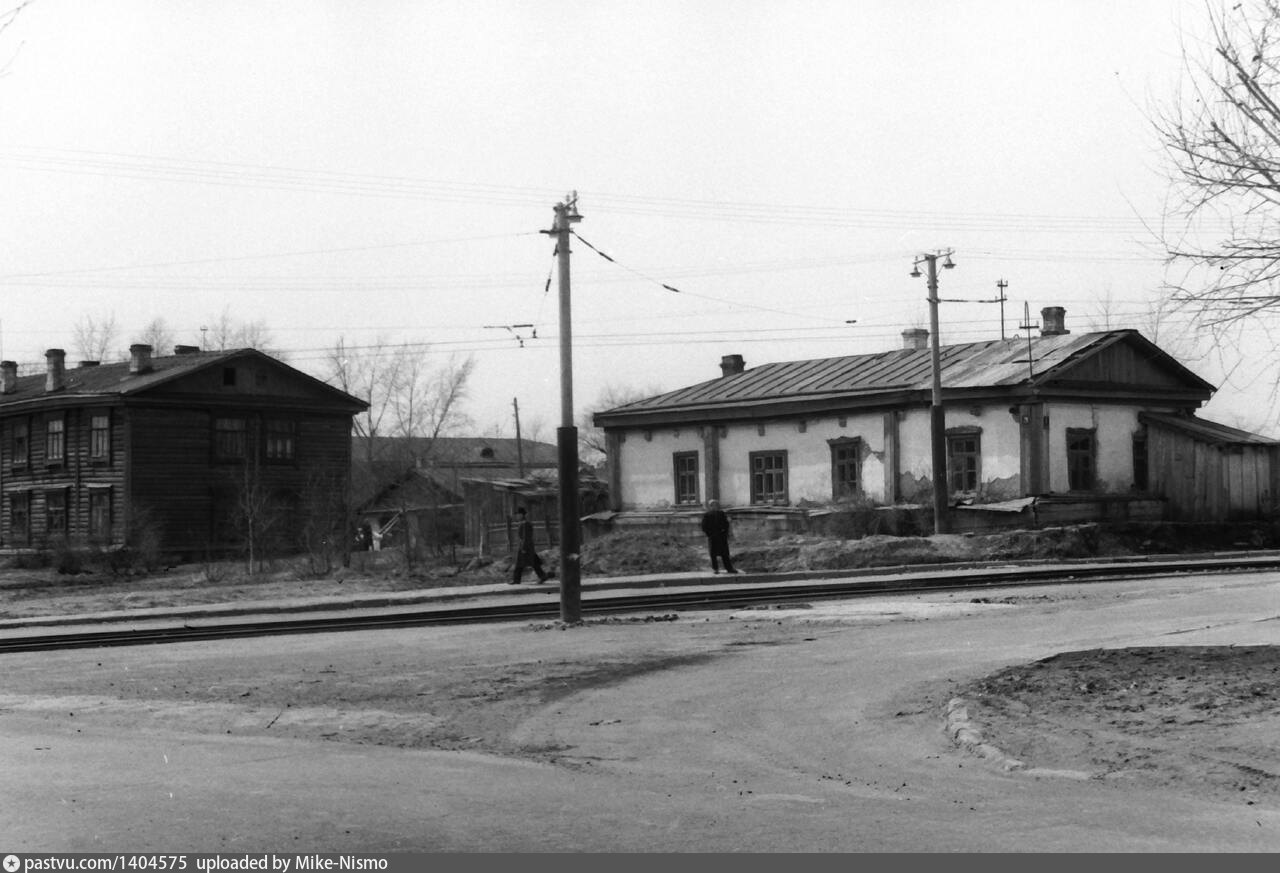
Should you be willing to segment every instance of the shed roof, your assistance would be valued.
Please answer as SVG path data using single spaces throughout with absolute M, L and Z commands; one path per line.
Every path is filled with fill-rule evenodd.
M 1225 445 L 1250 445 L 1269 446 L 1280 445 L 1280 440 L 1274 439 L 1207 420 L 1191 416 L 1183 416 L 1154 413 L 1143 413 L 1139 416 L 1142 421 L 1151 423 L 1184 433 L 1200 441 Z

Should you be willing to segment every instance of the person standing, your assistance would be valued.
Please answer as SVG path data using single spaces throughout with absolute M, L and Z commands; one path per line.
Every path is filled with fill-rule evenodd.
M 532 568 L 540 582 L 547 581 L 548 576 L 543 568 L 542 561 L 535 548 L 534 541 L 534 531 L 532 522 L 528 520 L 526 511 L 524 507 L 518 507 L 516 513 L 518 544 L 513 571 L 513 579 L 507 584 L 520 585 L 526 568 Z
M 701 529 L 707 537 L 713 574 L 718 574 L 719 570 L 718 561 L 722 561 L 726 572 L 730 574 L 739 573 L 733 566 L 729 551 L 730 521 L 726 513 L 721 509 L 718 501 L 713 499 L 708 502 L 708 509 L 703 515 L 701 521 Z

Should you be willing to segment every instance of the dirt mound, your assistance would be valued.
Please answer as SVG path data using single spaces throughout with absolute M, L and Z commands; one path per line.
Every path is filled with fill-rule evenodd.
M 693 571 L 707 567 L 706 551 L 685 539 L 661 533 L 637 532 L 616 532 L 585 543 L 581 550 L 581 572 L 586 575 L 611 576 Z
M 1033 663 L 1006 669 L 959 689 L 988 741 L 1031 767 L 1080 771 L 1094 778 L 1117 778 L 1146 784 L 1196 786 L 1221 797 L 1251 803 L 1264 799 L 1273 803 L 1280 797 L 1280 751 L 1273 740 L 1280 728 L 1276 691 L 1280 673 L 1280 646 L 1189 646 L 1090 650 L 1064 653 Z

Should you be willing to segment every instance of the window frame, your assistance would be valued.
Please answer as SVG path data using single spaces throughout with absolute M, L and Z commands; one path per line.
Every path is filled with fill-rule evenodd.
M 1068 490 L 1074 492 L 1089 492 L 1097 489 L 1097 437 L 1096 428 L 1073 428 L 1067 427 L 1065 431 L 1066 464 L 1068 481 Z M 1073 441 L 1087 440 L 1087 448 L 1083 449 L 1073 445 Z M 1087 465 L 1087 469 L 1081 470 L 1081 464 Z M 1080 482 L 1083 475 L 1086 481 Z
M 275 464 L 291 464 L 296 461 L 298 428 L 297 421 L 291 418 L 268 418 L 264 424 L 263 454 L 265 462 Z M 278 446 L 284 446 L 284 451 L 278 451 Z
M 863 478 L 861 465 L 862 457 L 862 439 L 855 437 L 842 437 L 828 440 L 831 457 L 831 483 L 833 500 L 855 498 L 863 495 Z M 847 488 L 847 477 L 842 475 L 842 471 L 852 470 L 853 488 Z
M 7 493 L 9 521 L 9 539 L 13 545 L 28 545 L 31 541 L 31 492 L 27 490 L 20 490 Z M 21 525 L 17 523 L 20 517 Z
M 1134 491 L 1145 492 L 1150 490 L 1149 438 L 1146 429 L 1133 433 L 1132 440 L 1133 485 Z
M 234 416 L 230 415 L 220 416 L 215 415 L 212 424 L 212 454 L 214 462 L 232 464 L 245 462 L 248 456 L 248 419 L 244 416 Z M 229 427 L 230 424 L 237 424 L 239 427 Z M 232 451 L 226 451 L 229 447 Z
M 70 520 L 69 516 L 70 506 L 68 491 L 66 487 L 43 489 L 44 507 L 44 532 L 47 537 L 67 537 L 70 532 Z M 60 525 L 55 525 L 55 519 L 60 519 Z M 55 505 L 59 510 L 55 515 Z
M 111 458 L 111 440 L 112 419 L 111 410 L 89 410 L 89 458 L 91 462 L 101 464 L 108 463 Z M 99 425 L 101 420 L 105 420 L 105 424 Z
M 112 490 L 110 486 L 100 487 L 90 486 L 88 490 L 88 534 L 91 540 L 98 542 L 109 542 L 112 534 L 112 518 L 113 514 L 112 499 Z M 105 519 L 100 516 L 105 509 Z M 105 502 L 105 506 L 99 505 Z
M 982 459 L 981 428 L 969 427 L 949 429 L 945 433 L 947 490 L 949 495 L 966 495 L 977 494 L 981 487 Z M 960 449 L 961 445 L 972 440 L 972 448 Z M 958 461 L 964 461 L 964 469 L 959 468 Z
M 67 440 L 66 417 L 64 413 L 51 413 L 45 417 L 45 464 L 49 466 L 59 466 L 66 463 L 67 449 Z
M 751 505 L 789 505 L 789 460 L 787 450 L 762 450 L 750 452 L 748 467 Z M 776 477 L 781 479 L 781 487 L 765 488 L 767 484 Z M 770 461 L 779 461 L 778 466 L 758 469 L 761 463 L 766 463 Z
M 10 428 L 10 466 L 14 468 L 24 468 L 30 465 L 31 433 L 31 422 L 29 417 L 24 416 L 12 420 Z
M 698 451 L 682 451 L 673 453 L 672 459 L 673 466 L 674 500 L 676 506 L 701 506 L 700 473 L 700 460 Z M 687 464 L 691 461 L 691 468 L 682 469 L 682 462 Z

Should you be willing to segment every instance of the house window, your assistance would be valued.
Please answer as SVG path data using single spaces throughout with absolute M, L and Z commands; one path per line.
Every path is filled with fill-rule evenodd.
M 750 452 L 749 461 L 751 475 L 750 498 L 752 504 L 785 504 L 787 500 L 787 451 Z
M 224 367 L 222 371 L 222 385 L 228 387 L 234 387 L 237 383 L 237 375 L 236 368 L 232 367 Z
M 110 414 L 106 412 L 96 412 L 91 415 L 90 422 L 90 456 L 91 460 L 100 462 L 108 460 L 110 456 Z
M 831 450 L 833 499 L 838 499 L 853 497 L 861 493 L 860 454 L 860 441 L 856 439 L 829 440 Z
M 65 489 L 45 491 L 45 532 L 50 536 L 65 536 L 68 530 L 67 521 L 67 495 Z
M 61 463 L 65 458 L 65 419 L 60 416 L 47 418 L 46 425 L 46 454 L 45 459 L 47 463 Z
M 1132 445 L 1133 467 L 1133 486 L 1136 491 L 1147 491 L 1149 487 L 1149 472 L 1147 435 L 1144 431 L 1133 435 Z
M 980 433 L 976 431 L 950 432 L 946 435 L 948 479 L 950 493 L 973 493 L 978 490 L 980 478 Z
M 701 503 L 699 491 L 698 460 L 698 452 L 682 452 L 674 454 L 675 501 L 677 505 L 697 505 Z
M 25 419 L 13 421 L 11 432 L 11 464 L 15 466 L 25 466 L 29 461 L 29 422 Z
M 9 513 L 9 530 L 10 538 L 13 543 L 27 543 L 30 539 L 30 516 L 29 512 L 30 498 L 29 492 L 16 492 L 8 495 Z
M 295 454 L 295 424 L 292 420 L 276 419 L 271 419 L 266 422 L 266 457 L 268 461 L 286 462 L 294 460 Z
M 227 461 L 244 460 L 246 453 L 246 421 L 241 418 L 216 418 L 214 428 L 214 452 L 216 460 Z
M 111 488 L 90 488 L 89 493 L 89 536 L 96 541 L 109 541 L 111 532 Z
M 1068 428 L 1066 432 L 1068 479 L 1068 486 L 1070 491 L 1087 491 L 1095 488 L 1096 465 L 1095 461 L 1096 449 L 1096 435 L 1093 429 Z

